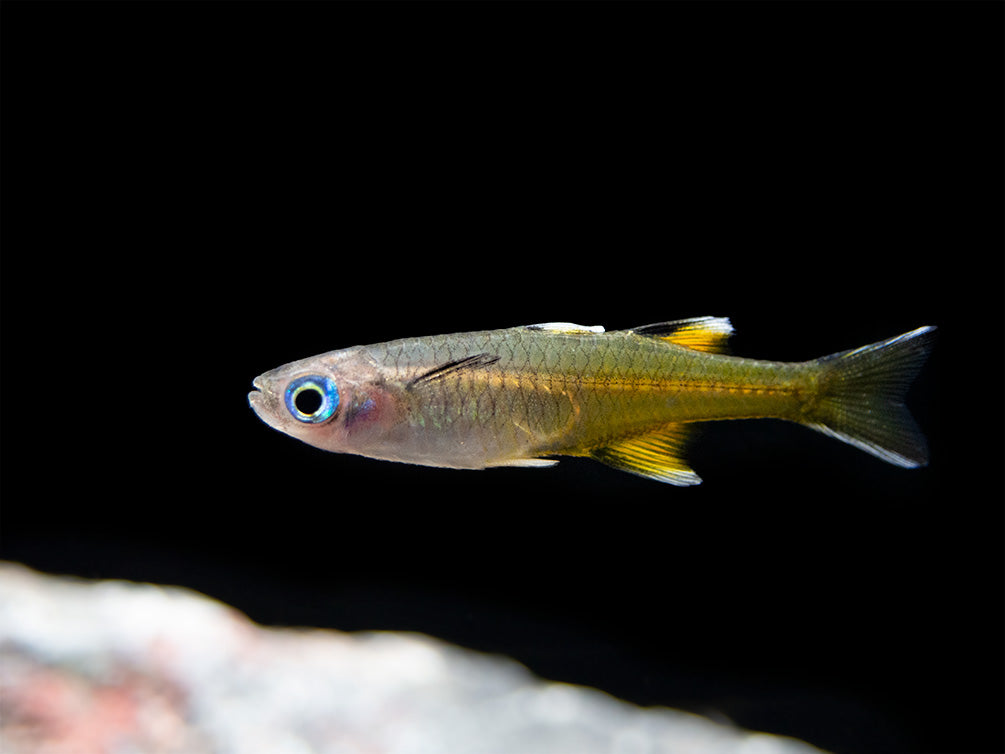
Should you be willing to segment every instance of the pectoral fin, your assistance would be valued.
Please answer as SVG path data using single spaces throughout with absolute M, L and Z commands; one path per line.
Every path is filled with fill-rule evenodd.
M 452 376 L 462 371 L 482 368 L 495 363 L 500 357 L 496 355 L 481 353 L 445 363 L 438 366 L 414 378 L 406 384 L 406 389 L 411 390 L 417 387 L 430 383 L 448 376 Z
M 700 484 L 702 479 L 682 460 L 683 451 L 690 433 L 686 424 L 665 425 L 657 430 L 613 443 L 590 452 L 591 457 L 615 468 L 648 478 L 679 486 L 688 486 Z

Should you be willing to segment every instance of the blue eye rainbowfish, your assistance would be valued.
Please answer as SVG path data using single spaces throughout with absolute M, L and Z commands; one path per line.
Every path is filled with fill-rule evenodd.
M 935 327 L 923 327 L 877 343 L 803 362 L 760 361 L 724 354 L 726 342 L 733 330 L 728 318 L 700 317 L 611 332 L 567 323 L 550 323 L 497 330 L 412 338 L 339 350 L 287 364 L 257 377 L 248 402 L 265 424 L 318 448 L 387 460 L 441 467 L 473 469 L 500 466 L 546 467 L 557 463 L 553 456 L 584 456 L 634 474 L 675 485 L 695 485 L 701 481 L 684 459 L 692 423 L 729 419 L 774 418 L 796 422 L 857 447 L 889 463 L 912 469 L 928 463 L 927 443 L 902 401 L 932 347 Z

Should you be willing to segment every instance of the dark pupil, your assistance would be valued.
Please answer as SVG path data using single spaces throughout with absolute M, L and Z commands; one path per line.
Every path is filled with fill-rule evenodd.
M 312 415 L 320 409 L 322 404 L 322 396 L 320 391 L 315 388 L 309 388 L 300 391 L 296 396 L 294 400 L 297 410 L 306 415 Z

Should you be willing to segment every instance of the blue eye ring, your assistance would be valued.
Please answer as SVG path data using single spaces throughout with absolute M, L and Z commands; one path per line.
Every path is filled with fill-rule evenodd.
M 308 375 L 296 379 L 290 382 L 285 391 L 285 404 L 290 414 L 300 422 L 316 424 L 328 420 L 335 412 L 339 403 L 339 393 L 334 381 L 327 377 L 319 375 Z M 320 402 L 316 410 L 310 413 L 303 411 L 297 404 L 297 398 L 308 392 L 316 392 Z

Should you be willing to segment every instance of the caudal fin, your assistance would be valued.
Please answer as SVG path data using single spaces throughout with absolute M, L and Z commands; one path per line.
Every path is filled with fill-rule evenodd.
M 822 371 L 817 398 L 803 421 L 805 425 L 862 449 L 890 463 L 909 468 L 924 466 L 928 461 L 927 441 L 904 405 L 904 396 L 931 350 L 936 327 L 927 326 L 874 344 L 824 357 L 818 361 Z

